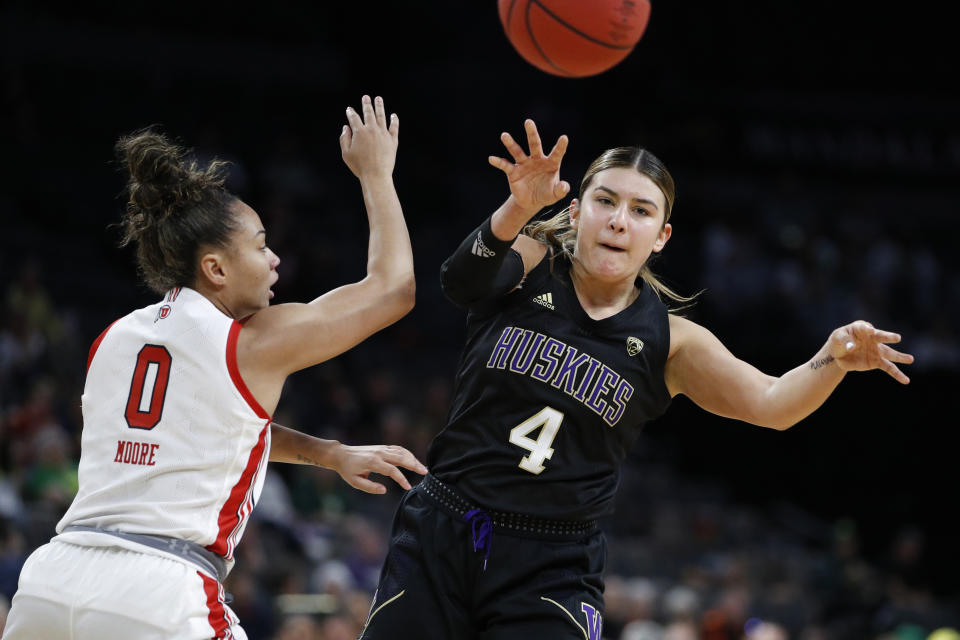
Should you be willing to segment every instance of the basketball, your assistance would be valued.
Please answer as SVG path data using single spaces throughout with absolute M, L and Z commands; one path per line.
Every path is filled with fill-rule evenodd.
M 550 74 L 566 77 L 583 77 L 595 75 L 610 69 L 628 56 L 640 40 L 647 26 L 651 9 L 650 0 L 498 0 L 499 17 L 507 37 L 515 49 L 527 62 Z

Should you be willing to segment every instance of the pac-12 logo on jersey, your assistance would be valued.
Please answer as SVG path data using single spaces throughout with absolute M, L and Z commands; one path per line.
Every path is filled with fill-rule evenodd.
M 154 320 L 154 324 L 159 320 L 164 319 L 168 317 L 172 311 L 172 308 L 168 305 L 165 304 L 160 307 Z
M 644 346 L 643 341 L 638 338 L 632 337 L 628 337 L 626 342 L 627 346 L 627 352 L 629 356 L 634 356 L 640 353 Z

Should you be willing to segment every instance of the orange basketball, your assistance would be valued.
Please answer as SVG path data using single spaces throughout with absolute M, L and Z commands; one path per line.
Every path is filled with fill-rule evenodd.
M 609 69 L 621 61 L 635 48 L 647 26 L 651 9 L 650 0 L 498 0 L 499 16 L 508 39 L 523 58 L 536 67 L 553 75 L 569 77 L 584 77 L 598 74 Z

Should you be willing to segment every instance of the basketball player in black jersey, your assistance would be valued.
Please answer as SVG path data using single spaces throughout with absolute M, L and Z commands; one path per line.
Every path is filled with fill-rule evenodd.
M 608 150 L 590 165 L 570 206 L 551 220 L 529 225 L 537 212 L 568 194 L 569 185 L 559 179 L 559 166 L 568 142 L 564 135 L 546 156 L 533 121 L 525 121 L 529 155 L 505 132 L 501 139 L 514 162 L 491 156 L 490 163 L 506 174 L 512 195 L 443 263 L 441 277 L 445 294 L 467 310 L 467 337 L 456 377 L 455 397 L 446 428 L 435 438 L 428 453 L 429 476 L 403 498 L 394 523 L 391 544 L 362 638 L 368 639 L 601 639 L 605 540 L 595 521 L 611 512 L 621 464 L 644 423 L 662 415 L 675 395 L 682 393 L 709 412 L 783 431 L 818 408 L 849 371 L 881 369 L 903 384 L 910 382 L 894 363 L 910 364 L 914 358 L 888 346 L 901 338 L 861 320 L 836 329 L 811 360 L 776 378 L 738 359 L 708 330 L 669 311 L 664 301 L 689 302 L 657 280 L 646 264 L 670 240 L 674 182 L 662 163 L 647 150 L 631 147 Z

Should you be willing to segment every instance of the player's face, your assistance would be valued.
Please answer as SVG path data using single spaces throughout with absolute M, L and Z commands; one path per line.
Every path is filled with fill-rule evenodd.
M 245 317 L 263 308 L 267 307 L 274 294 L 270 287 L 277 282 L 279 276 L 276 269 L 281 260 L 266 245 L 266 234 L 262 223 L 257 213 L 242 201 L 236 200 L 232 208 L 238 227 L 234 232 L 227 255 L 228 286 L 233 303 L 231 307 L 239 318 Z
M 632 168 L 617 167 L 604 170 L 596 174 L 580 202 L 574 201 L 571 211 L 571 223 L 577 230 L 575 256 L 589 275 L 605 282 L 634 281 L 652 252 L 661 250 L 673 232 L 670 224 L 664 224 L 666 207 L 664 194 L 651 179 Z

